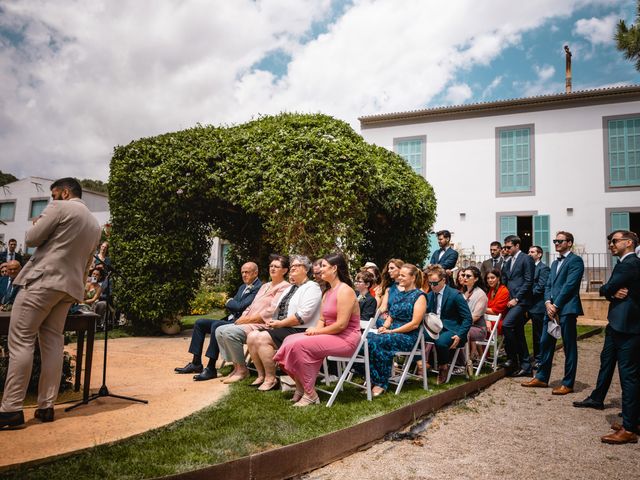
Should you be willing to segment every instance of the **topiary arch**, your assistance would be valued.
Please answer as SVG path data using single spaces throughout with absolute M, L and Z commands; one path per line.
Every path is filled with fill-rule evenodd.
M 109 181 L 110 206 L 113 226 L 111 236 L 112 256 L 120 274 L 116 289 L 119 305 L 136 325 L 152 324 L 184 310 L 197 288 L 200 270 L 208 258 L 212 235 L 231 241 L 236 257 L 265 265 L 269 252 L 300 253 L 315 257 L 340 249 L 355 261 L 372 260 L 379 264 L 393 256 L 420 264 L 428 253 L 427 233 L 434 221 L 436 202 L 431 186 L 411 169 L 401 157 L 385 149 L 368 144 L 348 124 L 325 115 L 286 114 L 265 116 L 241 125 L 229 127 L 198 126 L 191 129 L 138 140 L 114 150 Z

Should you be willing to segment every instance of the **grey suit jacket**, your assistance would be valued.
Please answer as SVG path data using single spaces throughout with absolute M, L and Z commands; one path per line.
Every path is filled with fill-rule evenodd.
M 16 285 L 25 286 L 38 280 L 41 287 L 65 292 L 80 302 L 83 298 L 85 277 L 92 259 L 92 255 L 100 240 L 100 225 L 81 199 L 75 198 L 67 200 L 52 201 L 44 210 L 33 227 L 26 234 L 26 246 L 38 248 L 13 282 Z

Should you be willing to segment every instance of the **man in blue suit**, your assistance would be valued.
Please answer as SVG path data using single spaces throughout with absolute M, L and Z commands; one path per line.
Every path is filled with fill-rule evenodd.
M 13 260 L 17 260 L 22 267 L 23 262 L 23 258 L 21 254 L 16 251 L 17 243 L 16 239 L 12 238 L 7 242 L 7 248 L 4 252 L 0 252 L 0 263 L 4 263 Z
M 528 314 L 532 322 L 532 332 L 534 363 L 533 368 L 537 369 L 541 359 L 540 343 L 541 341 L 544 317 L 546 309 L 545 304 L 544 294 L 550 270 L 548 266 L 541 261 L 543 254 L 543 250 L 540 246 L 534 245 L 529 248 L 529 256 L 534 260 L 535 264 L 531 306 L 529 307 Z
M 451 233 L 447 230 L 441 230 L 436 233 L 438 242 L 440 248 L 433 253 L 430 261 L 430 265 L 440 265 L 446 272 L 449 285 L 453 285 L 453 278 L 452 274 L 458 259 L 458 252 L 452 248 L 450 244 L 451 240 Z
M 608 313 L 608 324 L 605 331 L 605 339 L 600 359 L 601 363 L 596 387 L 586 399 L 580 402 L 574 402 L 574 406 L 599 409 L 604 409 L 604 401 L 614 374 L 617 361 L 622 391 L 622 426 L 616 423 L 612 425 L 613 433 L 601 437 L 601 442 L 613 444 L 636 443 L 640 432 L 640 259 L 633 254 L 638 242 L 637 237 L 634 233 L 624 230 L 616 230 L 608 236 L 610 251 L 620 258 L 614 269 L 608 282 L 600 288 L 600 295 L 610 301 Z
M 438 357 L 439 365 L 437 384 L 445 383 L 447 378 L 451 351 L 463 346 L 467 340 L 468 333 L 472 324 L 472 316 L 467 303 L 460 292 L 446 285 L 446 271 L 439 265 L 428 265 L 427 270 L 427 276 L 431 289 L 427 299 L 427 311 L 435 313 L 440 316 L 443 326 L 438 338 L 434 342 Z
M 20 261 L 16 260 L 12 260 L 7 263 L 7 276 L 3 277 L 0 277 L 0 305 L 4 306 L 13 304 L 20 287 L 16 285 L 13 285 L 13 282 L 18 275 L 21 269 Z M 8 309 L 8 306 L 3 308 Z
M 583 314 L 579 291 L 584 269 L 584 264 L 582 258 L 572 253 L 571 249 L 574 243 L 574 238 L 572 234 L 561 230 L 553 241 L 556 251 L 559 255 L 551 265 L 549 278 L 545 290 L 545 301 L 546 313 L 541 343 L 541 362 L 535 378 L 521 385 L 527 387 L 547 387 L 549 381 L 556 344 L 556 338 L 549 333 L 549 322 L 555 322 L 560 325 L 565 361 L 564 375 L 561 385 L 552 390 L 552 395 L 565 395 L 573 392 L 578 361 L 577 344 L 577 317 Z
M 510 299 L 507 305 L 508 309 L 505 315 L 503 323 L 503 332 L 505 340 L 505 348 L 508 358 L 505 367 L 511 369 L 509 376 L 532 376 L 532 367 L 524 331 L 524 326 L 527 320 L 525 315 L 531 302 L 535 265 L 532 258 L 520 250 L 521 239 L 513 234 L 504 238 L 504 246 L 509 250 L 509 256 L 502 266 L 503 282 L 510 292 Z
M 217 320 L 202 318 L 196 321 L 193 329 L 189 352 L 193 355 L 193 359 L 186 366 L 174 368 L 176 373 L 183 374 L 196 373 L 193 380 L 200 381 L 209 380 L 217 377 L 216 362 L 219 355 L 219 348 L 215 335 L 217 328 L 223 325 L 232 324 L 240 317 L 242 313 L 253 301 L 262 284 L 258 276 L 258 266 L 253 262 L 247 262 L 241 268 L 243 283 L 233 298 L 228 300 L 225 306 L 229 313 L 227 317 Z M 211 334 L 209 347 L 206 352 L 206 356 L 209 360 L 207 366 L 203 368 L 202 359 L 202 352 L 206 335 Z

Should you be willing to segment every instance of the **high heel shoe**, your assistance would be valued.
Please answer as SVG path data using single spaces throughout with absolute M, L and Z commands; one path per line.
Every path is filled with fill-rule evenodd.
M 292 406 L 297 407 L 305 407 L 314 404 L 319 404 L 320 402 L 319 395 L 314 398 L 309 397 L 307 394 L 304 394 L 300 400 Z
M 296 390 L 293 396 L 290 400 L 290 402 L 296 403 L 301 400 L 304 395 L 304 393 L 305 392 Z
M 272 390 L 277 389 L 280 387 L 280 382 L 278 378 L 271 382 L 264 381 L 260 387 L 258 387 L 259 392 L 260 391 L 268 391 Z

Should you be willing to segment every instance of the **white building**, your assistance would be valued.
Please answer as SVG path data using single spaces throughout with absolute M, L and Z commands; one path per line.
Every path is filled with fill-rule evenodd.
M 502 241 L 507 234 L 518 234 L 527 248 L 531 243 L 541 245 L 546 252 L 552 249 L 551 240 L 557 230 L 571 231 L 580 250 L 593 253 L 607 252 L 606 234 L 613 229 L 622 228 L 640 232 L 640 86 L 630 86 L 414 111 L 360 117 L 361 133 L 367 141 L 397 152 L 434 187 L 437 200 L 437 217 L 434 230 L 449 229 L 456 244 L 466 254 L 487 255 L 491 240 Z
M 35 177 L 29 177 L 5 185 L 0 187 L 0 240 L 4 245 L 10 238 L 15 238 L 18 243 L 18 251 L 32 253 L 33 249 L 26 248 L 25 243 L 26 232 L 32 225 L 32 220 L 42 212 L 51 199 L 50 187 L 54 180 Z M 101 226 L 109 222 L 109 214 L 108 195 L 83 189 L 82 199 L 98 221 Z

